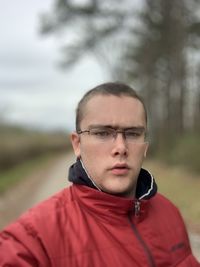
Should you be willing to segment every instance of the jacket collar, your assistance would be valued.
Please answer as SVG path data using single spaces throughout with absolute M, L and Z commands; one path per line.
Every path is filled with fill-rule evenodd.
M 93 188 L 83 185 L 73 184 L 70 188 L 72 194 L 72 198 L 74 203 L 78 203 L 78 206 L 81 208 L 80 211 L 81 212 L 87 211 L 88 216 L 92 216 L 95 220 L 104 222 L 108 224 L 114 225 L 120 227 L 127 226 L 129 216 L 131 216 L 135 223 L 138 223 L 144 220 L 148 215 L 148 211 L 150 206 L 149 204 L 150 200 L 140 200 L 142 201 L 134 200 L 129 198 L 125 198 L 101 192 Z M 136 204 L 139 204 L 139 211 L 137 207 L 136 209 Z
M 155 195 L 157 191 L 157 186 L 153 177 L 148 171 L 142 168 L 141 169 L 138 178 L 136 190 L 136 199 L 140 200 L 145 199 L 149 199 Z M 68 176 L 69 181 L 75 184 L 88 186 L 89 187 L 95 189 L 99 189 L 100 192 L 100 190 L 94 182 L 88 175 L 82 163 L 78 158 L 77 161 L 70 167 L 69 172 L 69 178 Z

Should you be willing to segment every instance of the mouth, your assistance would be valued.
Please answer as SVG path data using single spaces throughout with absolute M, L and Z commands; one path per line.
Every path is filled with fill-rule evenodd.
M 123 175 L 127 174 L 130 168 L 129 167 L 127 164 L 123 164 L 119 163 L 121 164 L 116 164 L 110 169 L 113 174 L 118 175 Z

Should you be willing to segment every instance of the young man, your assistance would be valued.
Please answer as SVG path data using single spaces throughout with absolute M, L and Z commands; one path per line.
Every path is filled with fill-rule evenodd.
M 147 116 L 145 107 L 141 99 L 132 88 L 124 84 L 116 83 L 105 83 L 89 91 L 80 101 L 77 109 L 76 130 L 71 136 L 72 143 L 77 160 L 71 167 L 69 173 L 69 179 L 73 184 L 56 195 L 30 210 L 13 224 L 4 229 L 0 236 L 0 266 L 41 267 L 113 267 L 132 266 L 145 267 L 149 266 L 166 267 L 170 266 L 185 267 L 195 267 L 200 266 L 192 254 L 188 238 L 184 224 L 179 212 L 175 206 L 161 195 L 157 193 L 156 183 L 150 173 L 141 167 L 149 146 L 145 138 L 147 129 Z

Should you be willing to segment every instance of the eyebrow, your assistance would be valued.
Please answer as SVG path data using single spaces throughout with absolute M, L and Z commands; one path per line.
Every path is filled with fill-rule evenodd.
M 89 129 L 96 128 L 105 128 L 116 129 L 129 130 L 142 131 L 140 132 L 144 131 L 145 133 L 146 128 L 143 126 L 134 126 L 122 127 L 115 125 L 116 126 L 112 125 L 107 125 L 97 124 L 93 124 L 88 126 Z

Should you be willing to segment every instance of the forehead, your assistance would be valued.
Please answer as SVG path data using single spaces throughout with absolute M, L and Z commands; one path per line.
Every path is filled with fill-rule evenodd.
M 84 108 L 83 114 L 83 118 L 81 122 L 81 126 L 86 127 L 97 124 L 104 125 L 118 126 L 122 127 L 135 126 L 142 126 L 146 127 L 145 113 L 143 105 L 138 99 L 128 96 L 101 95 L 97 95 L 89 99 Z

